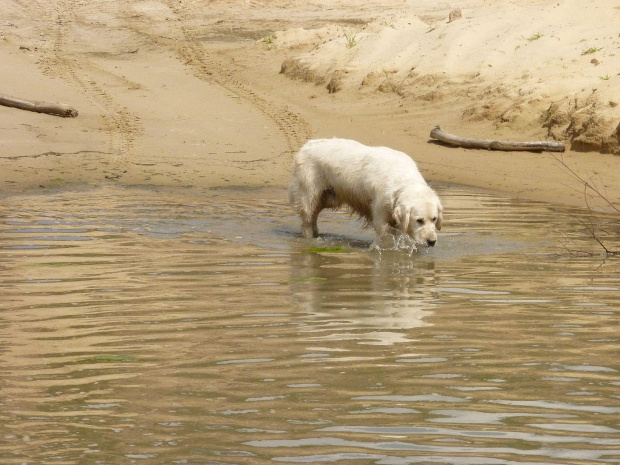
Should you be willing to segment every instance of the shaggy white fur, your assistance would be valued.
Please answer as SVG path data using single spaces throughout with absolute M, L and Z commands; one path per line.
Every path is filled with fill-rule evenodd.
M 317 221 L 320 212 L 325 208 L 336 209 L 346 204 L 375 229 L 378 238 L 387 233 L 393 232 L 392 228 L 411 236 L 417 244 L 434 246 L 437 240 L 436 231 L 441 229 L 443 217 L 443 207 L 437 195 L 426 183 L 413 160 L 407 154 L 385 147 L 369 147 L 352 140 L 334 138 L 309 140 L 294 157 L 289 195 L 290 202 L 302 218 L 302 236 L 308 238 L 319 236 Z

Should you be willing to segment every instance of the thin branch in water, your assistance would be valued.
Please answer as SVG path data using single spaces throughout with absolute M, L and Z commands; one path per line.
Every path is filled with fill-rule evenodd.
M 620 208 L 610 201 L 607 195 L 602 193 L 597 186 L 595 182 L 593 182 L 590 176 L 590 182 L 584 179 L 578 174 L 564 161 L 563 156 L 558 156 L 550 153 L 551 156 L 566 169 L 571 176 L 593 192 L 608 205 L 617 213 L 620 214 Z
M 551 154 L 557 162 L 561 164 L 571 177 L 583 185 L 583 195 L 586 206 L 590 214 L 588 218 L 590 222 L 586 222 L 582 217 L 572 214 L 569 215 L 574 218 L 582 224 L 589 234 L 599 245 L 603 250 L 606 256 L 611 256 L 620 255 L 620 251 L 610 250 L 605 244 L 598 231 L 606 232 L 595 225 L 592 214 L 593 210 L 590 204 L 590 198 L 598 198 L 604 201 L 615 212 L 620 214 L 620 208 L 610 201 L 604 184 L 599 176 L 599 180 L 603 186 L 604 193 L 599 187 L 592 174 L 588 175 L 588 181 L 581 176 L 566 163 L 562 155 L 558 156 Z M 563 244 L 566 250 L 572 255 L 566 244 Z

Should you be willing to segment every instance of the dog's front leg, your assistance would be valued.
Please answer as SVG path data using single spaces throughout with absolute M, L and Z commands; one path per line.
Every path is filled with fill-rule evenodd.
M 386 213 L 387 209 L 383 202 L 379 199 L 376 199 L 373 203 L 371 208 L 372 214 L 372 219 L 371 223 L 375 231 L 378 239 L 379 238 L 389 233 L 391 228 L 389 222 L 390 219 Z
M 390 229 L 390 227 L 388 223 L 383 221 L 373 221 L 373 227 L 376 233 L 377 237 L 378 238 L 383 236 L 389 233 Z

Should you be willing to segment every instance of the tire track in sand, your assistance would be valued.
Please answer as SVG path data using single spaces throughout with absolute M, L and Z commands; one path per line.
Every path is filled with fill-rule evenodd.
M 48 12 L 50 18 L 46 23 L 46 30 L 42 33 L 52 42 L 50 46 L 44 48 L 43 56 L 40 62 L 43 69 L 43 73 L 52 77 L 58 77 L 75 86 L 96 107 L 101 109 L 104 122 L 103 131 L 108 135 L 111 152 L 119 157 L 122 166 L 125 162 L 128 154 L 132 148 L 136 137 L 142 133 L 142 127 L 139 118 L 126 107 L 115 101 L 97 80 L 96 74 L 102 72 L 87 60 L 69 51 L 69 36 L 78 17 L 77 8 L 97 8 L 96 2 L 76 2 L 72 0 L 60 0 L 55 2 L 53 10 Z M 34 2 L 27 7 L 31 16 L 41 15 L 41 6 Z M 122 168 L 116 165 L 116 169 Z
M 177 23 L 181 40 L 172 42 L 179 59 L 187 66 L 191 68 L 197 78 L 216 84 L 225 90 L 234 98 L 238 98 L 250 104 L 257 109 L 273 122 L 286 143 L 287 151 L 280 156 L 294 153 L 312 136 L 311 126 L 299 115 L 282 106 L 273 103 L 258 95 L 244 84 L 231 76 L 230 68 L 224 60 L 216 54 L 208 54 L 200 42 L 200 32 L 190 26 L 190 19 L 197 16 L 186 3 L 175 0 L 164 0 L 169 9 L 178 19 Z

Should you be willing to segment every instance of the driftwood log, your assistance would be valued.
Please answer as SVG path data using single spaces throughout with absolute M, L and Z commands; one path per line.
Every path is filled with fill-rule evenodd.
M 466 148 L 509 151 L 536 151 L 565 152 L 565 144 L 558 142 L 549 142 L 545 141 L 529 142 L 518 142 L 508 141 L 486 140 L 465 138 L 448 133 L 444 131 L 438 125 L 430 132 L 430 137 L 447 144 Z
M 0 105 L 16 108 L 24 110 L 64 117 L 78 117 L 78 111 L 72 107 L 64 104 L 60 104 L 38 101 L 33 101 L 11 97 L 0 93 Z

